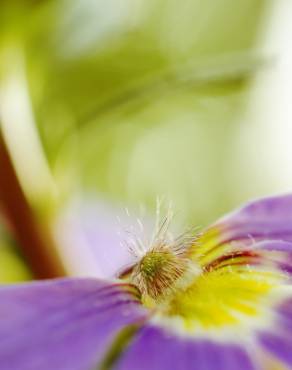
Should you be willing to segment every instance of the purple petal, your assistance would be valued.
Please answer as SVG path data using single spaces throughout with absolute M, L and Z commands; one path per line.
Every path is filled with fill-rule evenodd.
M 289 244 L 292 243 L 292 195 L 285 195 L 270 198 L 266 198 L 252 202 L 222 218 L 205 231 L 201 239 L 201 246 L 197 253 L 202 265 L 206 265 L 221 256 L 235 251 L 252 250 L 260 241 L 287 242 L 285 246 L 287 252 L 292 251 Z
M 292 253 L 292 242 L 288 242 L 275 240 L 270 240 L 272 241 L 263 241 L 256 243 L 251 247 L 254 249 L 270 251 L 279 252 Z
M 259 266 L 262 270 L 265 265 L 270 272 L 275 269 L 290 274 L 292 273 L 292 243 L 280 241 L 271 241 L 262 241 L 249 245 L 250 244 L 245 245 L 243 244 L 230 246 L 229 250 L 215 258 L 204 266 L 205 271 L 209 271 L 216 269 L 223 268 L 227 266 L 242 266 L 247 265 L 250 267 L 254 267 Z
M 4 370 L 86 370 L 98 367 L 119 332 L 128 325 L 139 322 L 145 317 L 145 313 L 141 309 L 133 287 L 120 284 L 112 284 L 93 279 L 61 279 L 15 286 L 0 289 L 0 368 Z
M 223 235 L 221 242 L 235 241 L 244 239 L 255 240 L 279 240 L 292 242 L 292 195 L 285 195 L 274 197 L 261 199 L 250 203 L 238 210 L 226 216 L 217 222 L 214 226 L 215 227 L 220 229 Z
M 261 344 L 265 349 L 267 351 L 278 359 L 279 359 L 286 364 L 291 366 L 292 364 L 292 339 L 291 335 L 289 336 L 280 336 L 272 333 L 264 332 L 266 333 L 261 333 L 259 336 L 259 340 Z
M 279 305 L 277 309 L 279 321 L 278 322 L 279 326 L 280 326 L 287 329 L 287 326 L 292 329 L 292 298 L 288 299 L 287 299 Z
M 65 265 L 70 275 L 88 277 L 110 278 L 115 277 L 120 270 L 134 263 L 134 257 L 125 245 L 121 245 L 124 237 L 119 233 L 130 224 L 133 223 L 122 209 L 104 201 L 99 201 L 89 197 L 81 200 L 77 200 L 70 205 L 58 219 L 55 227 L 57 243 Z
M 226 344 L 204 339 L 187 339 L 164 332 L 164 330 L 157 327 L 145 327 L 134 340 L 131 344 L 128 349 L 113 368 L 115 370 L 128 370 L 132 369 L 147 370 L 166 370 L 170 369 L 175 370 L 251 370 L 256 369 L 244 348 L 237 344 Z
M 292 366 L 292 300 L 291 298 L 284 301 L 276 310 L 277 315 L 275 323 L 268 329 L 264 331 L 263 330 L 257 333 L 259 343 L 263 348 L 266 351 L 276 358 L 280 360 L 289 366 Z
M 280 241 L 265 241 L 254 244 L 252 247 L 255 250 L 263 251 L 263 254 L 261 255 L 262 261 L 273 262 L 275 266 L 276 266 L 281 270 L 289 274 L 292 274 L 292 243 L 288 242 Z

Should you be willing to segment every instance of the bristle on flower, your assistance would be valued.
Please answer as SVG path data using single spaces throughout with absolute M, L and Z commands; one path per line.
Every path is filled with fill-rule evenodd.
M 137 259 L 137 262 L 128 275 L 130 281 L 140 289 L 143 297 L 149 297 L 157 301 L 161 301 L 179 288 L 181 288 L 190 277 L 198 274 L 199 269 L 191 258 L 192 249 L 196 244 L 199 236 L 198 233 L 191 228 L 175 238 L 170 230 L 170 225 L 173 219 L 173 214 L 172 207 L 169 206 L 165 217 L 160 221 L 160 201 L 157 205 L 156 225 L 150 242 L 143 242 L 141 238 L 132 234 L 130 242 L 128 241 L 127 246 Z

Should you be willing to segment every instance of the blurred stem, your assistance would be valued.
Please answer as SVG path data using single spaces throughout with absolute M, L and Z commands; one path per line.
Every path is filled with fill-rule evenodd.
M 1 136 L 0 137 L 0 208 L 14 237 L 18 243 L 26 260 L 31 268 L 36 278 L 44 279 L 57 277 L 65 274 L 64 269 L 56 254 L 49 236 L 41 229 L 41 225 L 38 223 L 32 210 L 26 199 L 22 189 L 19 183 L 8 152 L 6 145 Z
M 58 192 L 42 145 L 36 125 L 32 103 L 28 84 L 26 62 L 25 54 L 21 46 L 15 42 L 11 42 L 4 49 L 1 56 L 1 60 L 3 69 L 3 76 L 0 82 L 0 113 L 2 134 L 18 178 L 22 188 L 30 202 L 40 208 L 44 208 L 48 206 L 53 206 L 58 196 Z
M 35 216 L 41 212 L 34 212 L 35 208 L 40 209 L 44 202 L 53 205 L 54 197 L 54 181 L 44 153 L 35 123 L 26 73 L 25 56 L 20 43 L 10 42 L 1 51 L 1 61 L 2 73 L 0 83 L 0 207 L 12 235 L 16 240 L 36 278 L 51 278 L 64 275 L 64 269 L 59 259 L 51 236 L 47 227 L 40 217 Z

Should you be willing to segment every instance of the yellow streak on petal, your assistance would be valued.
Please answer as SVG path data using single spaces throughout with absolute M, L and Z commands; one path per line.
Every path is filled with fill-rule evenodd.
M 196 244 L 193 249 L 193 259 L 199 262 L 201 266 L 205 266 L 213 260 L 221 256 L 230 250 L 230 244 L 225 244 L 218 246 L 220 239 L 221 232 L 219 228 L 212 227 L 204 232 L 198 239 Z
M 253 317 L 260 314 L 261 301 L 270 291 L 274 285 L 272 280 L 268 274 L 261 272 L 242 270 L 235 269 L 231 274 L 230 271 L 214 271 L 200 276 L 186 289 L 177 293 L 168 304 L 165 310 L 165 314 L 169 316 L 179 316 L 183 318 L 186 329 L 194 329 L 197 325 L 207 327 L 218 327 L 240 323 L 242 316 Z

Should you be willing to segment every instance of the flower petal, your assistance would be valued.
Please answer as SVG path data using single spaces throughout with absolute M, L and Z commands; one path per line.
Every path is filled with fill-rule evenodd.
M 263 241 L 257 242 L 251 245 L 243 245 L 229 246 L 229 250 L 225 250 L 223 254 L 215 257 L 215 258 L 204 266 L 205 272 L 221 269 L 235 267 L 243 268 L 248 267 L 249 271 L 251 268 L 265 270 L 271 272 L 285 273 L 292 274 L 292 243 L 288 242 L 279 241 Z
M 230 322 L 218 328 L 203 327 L 196 326 L 189 331 L 190 327 L 182 329 L 180 317 L 153 317 L 150 322 L 144 325 L 113 366 L 112 370 L 127 370 L 131 369 L 148 370 L 165 370 L 169 369 L 178 370 L 260 370 L 284 370 L 292 368 L 292 290 L 275 290 L 269 304 L 262 307 L 264 314 L 257 323 L 256 317 L 251 317 L 250 323 L 241 315 L 241 322 L 237 326 Z M 216 316 L 216 307 L 212 306 L 213 312 Z M 287 294 L 290 299 L 283 299 Z M 217 307 L 222 306 L 219 301 Z
M 39 282 L 3 288 L 0 289 L 0 368 L 12 370 L 83 370 L 97 368 L 121 330 L 144 319 L 145 315 L 144 311 L 140 308 L 139 301 L 135 295 L 136 291 L 133 287 L 122 284 L 112 284 L 93 279 L 60 279 L 44 282 Z
M 200 242 L 201 246 L 194 253 L 203 266 L 220 256 L 235 250 L 240 250 L 249 246 L 253 246 L 256 242 L 263 241 L 275 241 L 275 240 L 292 243 L 292 195 L 285 195 L 270 198 L 266 198 L 252 202 L 222 218 L 205 231 L 202 236 Z
M 290 298 L 281 303 L 276 310 L 277 315 L 274 324 L 265 330 L 261 330 L 257 332 L 257 338 L 259 343 L 265 351 L 270 353 L 273 357 L 280 360 L 291 368 L 292 366 L 292 298 Z
M 164 370 L 168 369 L 177 370 L 256 370 L 249 355 L 245 349 L 238 344 L 216 342 L 215 340 L 209 340 L 201 338 L 193 339 L 183 338 L 169 333 L 160 328 L 152 326 L 147 326 L 141 330 L 139 334 L 134 340 L 124 354 L 113 368 L 115 370 L 127 370 L 131 369 L 148 370 Z
M 133 254 L 128 250 L 126 246 L 122 245 L 124 237 L 120 235 L 123 229 L 134 223 L 132 219 L 123 212 L 122 209 L 104 201 L 89 196 L 73 201 L 65 210 L 58 219 L 55 226 L 55 232 L 57 244 L 64 263 L 70 275 L 86 277 L 111 278 L 115 277 L 120 270 L 132 264 L 135 260 Z
M 272 264 L 278 268 L 279 270 L 291 275 L 292 273 L 292 243 L 283 241 L 264 241 L 255 244 L 251 247 L 256 251 L 260 251 L 259 255 L 262 263 L 269 263 L 269 267 Z
M 222 218 L 216 225 L 228 232 L 225 237 L 229 236 L 229 240 L 236 240 L 244 238 L 265 239 L 275 239 L 292 242 L 292 195 L 283 195 L 281 196 L 271 197 L 258 200 L 250 203 L 238 210 Z

